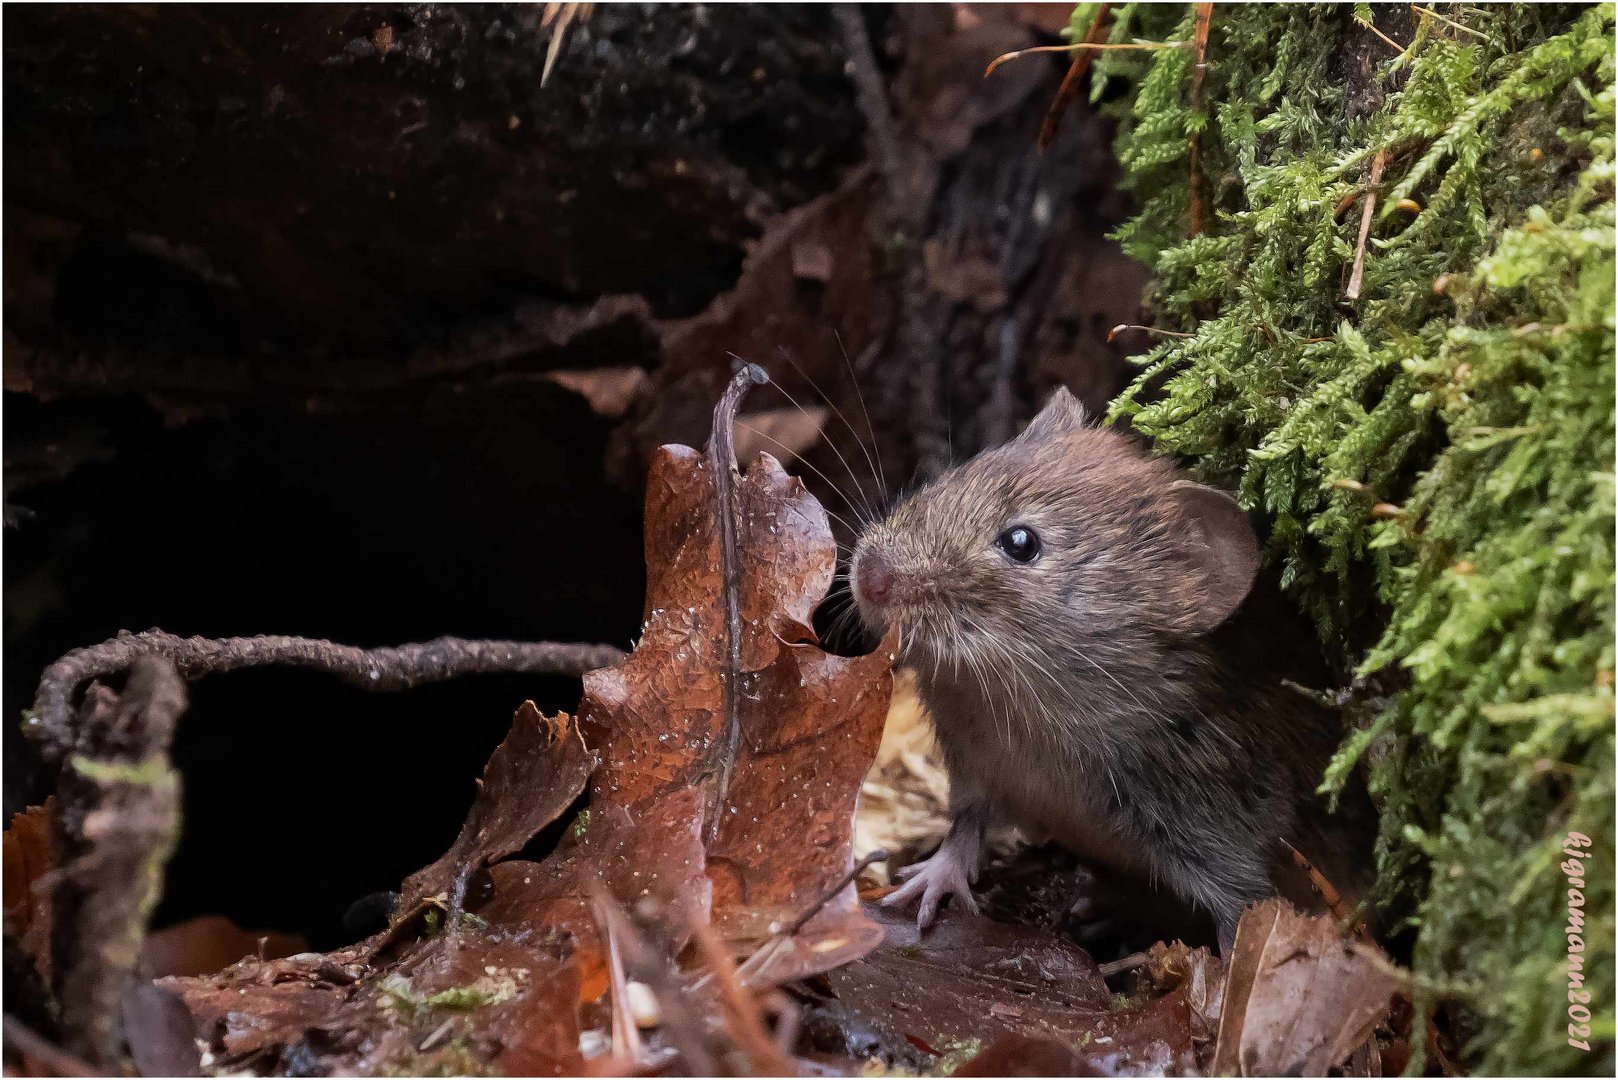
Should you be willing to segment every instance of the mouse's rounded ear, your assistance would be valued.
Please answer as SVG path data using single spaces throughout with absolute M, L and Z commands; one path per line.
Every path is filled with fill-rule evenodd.
M 1192 578 L 1194 599 L 1179 621 L 1182 629 L 1198 634 L 1212 631 L 1233 614 L 1250 592 L 1260 563 L 1258 542 L 1247 516 L 1228 493 L 1184 479 L 1170 486 L 1169 497 L 1181 526 L 1175 533 L 1180 555 Z
M 1041 411 L 1037 414 L 1018 438 L 1027 441 L 1039 441 L 1080 429 L 1087 425 L 1088 417 L 1084 407 L 1074 395 L 1064 387 L 1057 387 Z

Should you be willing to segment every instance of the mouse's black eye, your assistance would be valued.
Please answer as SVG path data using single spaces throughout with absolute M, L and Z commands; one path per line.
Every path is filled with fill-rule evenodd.
M 996 545 L 1012 560 L 1021 563 L 1029 563 L 1035 560 L 1041 552 L 1041 542 L 1037 534 L 1031 529 L 1025 526 L 1014 526 L 1002 532 L 996 539 Z

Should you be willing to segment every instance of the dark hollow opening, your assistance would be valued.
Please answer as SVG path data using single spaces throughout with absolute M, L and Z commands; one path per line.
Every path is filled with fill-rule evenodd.
M 13 717 L 29 704 L 37 671 L 67 649 L 152 625 L 184 635 L 295 634 L 363 645 L 395 644 L 440 636 L 607 641 L 626 646 L 638 622 L 643 583 L 639 496 L 613 486 L 600 475 L 608 427 L 574 394 L 538 382 L 462 393 L 445 390 L 377 400 L 339 416 L 258 406 L 171 429 L 130 402 L 107 402 L 99 429 L 106 459 L 82 465 L 65 480 L 18 493 L 24 521 L 7 538 L 6 708 Z M 158 926 L 215 911 L 252 930 L 296 931 L 320 949 L 342 943 L 344 908 L 368 892 L 390 888 L 448 848 L 471 802 L 474 780 L 524 697 L 548 710 L 576 708 L 580 687 L 575 679 L 515 677 L 465 679 L 395 694 L 367 694 L 315 673 L 266 669 L 216 676 L 196 684 L 173 751 L 184 782 L 184 832 L 169 871 Z M 97 426 L 94 406 L 54 407 L 7 395 L 7 421 L 40 434 L 71 419 L 75 431 Z M 41 794 L 9 782 L 9 811 Z M 7 733 L 10 764 L 23 754 L 14 725 Z

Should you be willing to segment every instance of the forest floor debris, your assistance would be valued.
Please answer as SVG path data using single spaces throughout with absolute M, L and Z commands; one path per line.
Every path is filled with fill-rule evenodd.
M 894 639 L 857 658 L 823 652 L 809 624 L 835 573 L 835 542 L 821 506 L 768 455 L 736 471 L 727 437 L 736 404 L 757 375 L 744 370 L 715 419 L 727 431 L 704 453 L 673 445 L 657 453 L 647 487 L 648 588 L 642 637 L 628 658 L 586 674 L 579 716 L 544 717 L 528 702 L 487 764 L 462 832 L 442 858 L 406 880 L 388 930 L 334 952 L 249 956 L 214 974 L 133 978 L 121 1008 L 111 1009 L 140 1068 L 165 1072 L 619 1074 L 653 1071 L 773 1075 L 788 1071 L 1137 1074 L 1205 1072 L 1212 1062 L 1332 1066 L 1367 1043 L 1399 978 L 1323 916 L 1299 916 L 1275 902 L 1248 916 L 1231 966 L 1239 985 L 1207 950 L 1160 944 L 1109 982 L 1090 954 L 1049 925 L 1001 922 L 955 910 L 923 936 L 910 916 L 859 901 L 853 879 L 878 844 L 917 849 L 941 820 L 942 780 L 912 691 L 890 712 Z M 1343 1008 L 1299 1009 L 1289 998 L 1301 979 L 1331 983 Z M 25 818 L 7 836 L 7 881 L 34 866 Z M 518 855 L 534 836 L 578 807 L 555 850 L 535 862 Z M 856 802 L 865 791 L 864 838 L 856 845 Z M 1274 1030 L 1292 1041 L 1280 1049 L 1259 1045 Z M 880 808 L 893 813 L 885 834 L 871 818 Z M 1221 1007 L 1238 985 L 1240 1011 Z

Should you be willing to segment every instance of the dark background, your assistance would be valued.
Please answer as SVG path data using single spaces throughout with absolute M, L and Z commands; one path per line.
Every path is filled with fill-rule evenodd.
M 939 466 L 940 436 L 957 457 L 1008 434 L 1058 382 L 1100 406 L 1127 375 L 1107 328 L 1134 319 L 1145 278 L 1104 236 L 1123 216 L 1107 126 L 1080 101 L 1043 157 L 1033 140 L 1068 62 L 1034 57 L 980 77 L 995 54 L 1057 39 L 1068 5 L 864 7 L 851 22 L 827 6 L 604 6 L 570 29 L 549 82 L 539 79 L 550 38 L 539 7 L 334 6 L 7 7 L 4 12 L 5 711 L 17 719 L 45 665 L 68 649 L 146 627 L 207 636 L 288 633 L 374 646 L 452 635 L 630 643 L 641 605 L 640 478 L 652 446 L 700 440 L 734 352 L 763 363 L 805 405 L 825 394 L 852 418 L 867 404 L 890 490 Z M 577 704 L 573 679 L 477 678 L 397 695 L 366 695 L 309 673 L 265 669 L 197 683 L 174 750 L 185 782 L 185 824 L 159 923 L 220 911 L 248 928 L 302 931 L 320 948 L 340 942 L 344 907 L 437 857 L 457 832 L 480 767 L 525 696 L 552 710 Z M 853 433 L 834 418 L 804 455 L 811 488 L 843 517 L 848 476 L 832 445 L 864 471 Z M 7 814 L 53 786 L 12 723 L 5 728 Z M 573 391 L 580 382 L 623 390 L 613 402 Z M 858 56 L 851 25 L 871 43 L 870 63 Z M 761 391 L 752 408 L 786 407 Z

